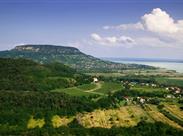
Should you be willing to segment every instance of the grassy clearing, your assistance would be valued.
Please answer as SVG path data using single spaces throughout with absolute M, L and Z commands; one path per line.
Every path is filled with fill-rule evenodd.
M 176 86 L 183 87 L 183 80 L 182 79 L 178 79 L 164 78 L 156 78 L 156 80 L 158 83 L 167 85 L 172 86 Z
M 149 122 L 153 122 L 153 119 L 149 117 L 149 116 L 146 111 L 145 111 L 139 106 L 128 106 L 128 110 L 131 115 L 132 118 L 133 116 L 133 118 L 136 122 L 140 122 L 138 121 L 143 120 Z
M 84 91 L 76 87 L 70 87 L 72 88 L 60 89 L 52 90 L 52 92 L 63 92 L 73 96 L 87 96 L 92 95 L 92 94 Z
M 127 106 L 121 107 L 118 109 L 100 110 L 96 110 L 92 112 L 88 113 L 80 114 L 77 115 L 77 119 L 80 123 L 83 126 L 87 128 L 98 127 L 106 128 L 110 128 L 114 126 L 119 127 L 130 127 L 134 126 L 143 119 L 147 118 L 146 122 L 147 121 L 152 122 L 152 120 L 148 119 L 148 117 L 145 113 L 145 111 L 139 106 L 135 106 L 135 105 L 133 106 Z
M 82 114 L 77 116 L 77 120 L 79 120 L 81 125 L 82 125 L 87 128 L 98 127 L 106 128 L 110 128 L 115 125 L 116 126 L 126 126 L 124 127 L 132 126 L 136 125 L 136 122 L 131 119 L 129 113 L 128 115 L 128 111 L 124 108 L 120 110 L 96 110 L 93 112 L 85 114 Z
M 85 73 L 85 74 L 93 76 L 98 76 L 111 77 L 118 77 L 125 76 L 125 74 L 121 73 Z
M 167 79 L 174 79 L 179 80 L 183 80 L 183 77 L 181 76 L 179 77 L 170 77 Z
M 120 83 L 104 82 L 100 82 L 95 84 L 94 83 L 90 84 L 86 84 L 75 87 L 73 87 L 62 89 L 63 88 L 52 90 L 52 92 L 63 92 L 73 96 L 87 96 L 96 94 L 98 95 L 102 95 L 102 96 L 107 94 L 109 91 L 114 92 L 119 90 L 123 88 L 122 87 Z
M 77 87 L 77 88 L 85 91 L 88 90 L 95 89 L 96 88 L 96 84 L 92 83 L 93 84 L 86 84 L 78 86 Z
M 84 84 L 76 87 L 64 88 L 66 89 L 61 88 L 50 91 L 53 92 L 63 92 L 73 96 L 88 96 L 94 94 L 92 93 L 84 92 L 87 90 L 93 89 L 97 86 L 94 84 Z
M 122 85 L 119 83 L 108 82 L 105 82 L 101 83 L 101 88 L 94 91 L 94 92 L 98 92 L 106 94 L 111 91 L 112 92 L 114 92 L 122 89 Z
M 45 123 L 44 119 L 34 119 L 32 115 L 27 124 L 27 128 L 30 129 L 37 128 L 35 127 L 42 128 L 45 124 Z
M 183 129 L 182 127 L 175 122 L 171 120 L 158 111 L 157 107 L 154 105 L 146 105 L 145 108 L 150 117 L 155 121 L 159 121 L 165 123 L 165 124 L 169 124 L 171 126 L 179 129 Z
M 55 115 L 52 117 L 52 121 L 51 119 L 53 127 L 56 128 L 63 126 L 67 126 L 73 119 L 74 118 L 61 117 L 57 115 Z
M 84 73 L 92 76 L 97 76 L 112 77 L 120 77 L 130 75 L 136 75 L 151 76 L 159 76 L 157 77 L 162 76 L 172 77 L 175 76 L 183 76 L 182 74 L 178 73 L 175 72 L 170 70 L 159 68 L 155 69 L 145 69 L 141 70 L 143 69 L 138 69 L 124 70 L 120 72 L 115 72 L 109 73 L 111 72 L 103 73 L 102 72 L 96 73 Z
M 178 118 L 178 119 L 183 120 L 183 111 L 179 110 L 181 109 L 176 105 L 164 104 L 165 107 L 163 108 L 166 110 Z
M 147 86 L 135 86 L 131 88 L 137 91 L 144 92 L 166 92 L 168 91 L 164 88 L 155 88 Z
M 166 116 L 166 117 L 175 122 L 181 126 L 183 127 L 183 121 L 182 120 L 178 118 L 174 115 L 168 111 L 163 109 L 161 109 L 160 112 Z
M 80 125 L 87 128 L 98 127 L 104 128 L 119 127 L 131 127 L 135 126 L 141 121 L 145 118 L 147 118 L 148 119 L 144 121 L 152 122 L 152 120 L 149 120 L 147 115 L 143 109 L 139 106 L 135 105 L 130 105 L 132 106 L 124 106 L 117 109 L 113 109 L 103 110 L 99 109 L 92 112 L 79 113 L 76 115 L 71 117 L 63 116 L 56 115 L 52 116 L 51 121 L 52 125 L 54 128 L 58 128 L 64 126 L 68 126 L 72 121 L 76 119 Z M 32 115 L 30 119 L 29 119 L 27 127 L 30 129 L 38 127 L 41 128 L 45 125 L 45 123 L 44 119 L 34 119 Z
M 145 105 L 145 106 L 144 110 L 140 105 L 130 105 L 126 106 L 123 106 L 119 108 L 115 109 L 98 109 L 92 112 L 79 113 L 76 115 L 71 117 L 55 115 L 54 115 L 51 120 L 53 128 L 58 128 L 64 126 L 68 126 L 72 121 L 76 119 L 79 124 L 80 125 L 86 128 L 100 127 L 102 128 L 123 127 L 131 127 L 135 126 L 141 121 L 143 121 L 153 123 L 157 121 L 164 122 L 162 123 L 168 124 L 173 127 L 180 129 L 183 129 L 181 126 L 174 121 L 170 119 L 160 112 L 159 111 L 155 105 Z M 28 122 L 27 128 L 32 128 L 39 127 L 39 128 L 43 127 L 45 123 L 43 119 L 34 119 L 32 116 Z

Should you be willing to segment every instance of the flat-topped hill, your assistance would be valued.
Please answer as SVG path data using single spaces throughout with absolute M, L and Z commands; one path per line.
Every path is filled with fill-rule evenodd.
M 81 71 L 90 72 L 96 72 L 101 71 L 99 72 L 115 71 L 119 71 L 129 69 L 154 69 L 154 67 L 144 65 L 130 64 L 121 64 L 108 61 L 105 61 L 83 53 L 76 48 L 72 47 L 59 46 L 49 45 L 19 45 L 21 46 L 17 46 L 13 49 L 6 51 L 1 51 L 0 53 L 0 57 L 11 58 L 26 58 L 31 59 L 42 64 L 48 63 L 59 62 Z

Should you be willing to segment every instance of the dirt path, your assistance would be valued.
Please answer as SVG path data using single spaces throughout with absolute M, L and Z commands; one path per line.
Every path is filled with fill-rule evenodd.
M 102 87 L 101 83 L 96 83 L 96 87 L 93 89 L 91 89 L 84 92 L 94 92 L 96 90 L 100 89 Z
M 91 89 L 83 92 L 93 93 L 93 94 L 106 95 L 103 93 L 97 92 L 93 92 L 101 88 L 102 86 L 103 85 L 99 82 L 100 83 L 96 83 L 96 87 L 93 89 Z

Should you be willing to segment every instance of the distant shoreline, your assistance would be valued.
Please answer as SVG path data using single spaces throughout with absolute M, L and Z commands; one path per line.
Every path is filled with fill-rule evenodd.
M 107 57 L 99 57 L 104 60 L 115 61 L 135 61 L 139 62 L 137 61 L 144 62 L 168 62 L 179 63 L 183 63 L 183 60 L 175 59 L 165 59 L 151 58 L 121 58 Z
M 110 61 L 119 63 L 130 64 L 134 64 L 145 65 L 157 67 L 162 68 L 164 68 L 168 70 L 175 70 L 176 72 L 183 73 L 183 60 L 169 59 L 154 59 L 138 58 L 101 58 L 101 59 Z

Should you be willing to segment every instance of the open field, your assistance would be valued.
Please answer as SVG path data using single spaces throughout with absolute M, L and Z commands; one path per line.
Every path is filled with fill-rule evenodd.
M 155 121 L 159 121 L 165 123 L 165 124 L 169 124 L 171 126 L 176 128 L 183 129 L 180 125 L 166 117 L 165 115 L 158 111 L 157 107 L 154 105 L 147 105 L 146 104 L 145 109 L 150 117 Z
M 76 116 L 68 117 L 64 116 L 54 115 L 51 120 L 52 124 L 53 127 L 56 128 L 62 126 L 66 126 L 75 119 L 76 119 L 78 123 L 84 127 L 89 128 L 95 127 L 110 128 L 114 126 L 119 127 L 129 127 L 136 126 L 140 121 L 145 119 L 145 121 L 149 122 L 153 122 L 153 121 L 148 115 L 140 106 L 136 105 L 130 105 L 132 106 L 127 106 L 121 107 L 117 109 L 111 109 L 105 110 L 98 109 L 92 112 L 80 113 L 79 112 Z M 37 119 L 36 121 L 34 118 L 34 123 L 35 121 L 39 122 L 37 124 L 35 123 L 31 126 L 33 127 L 36 127 L 40 121 L 42 119 Z M 30 120 L 33 120 L 33 117 L 30 117 L 32 118 L 28 121 L 28 125 L 29 127 L 31 123 Z M 43 125 L 39 126 L 42 127 L 42 126 Z
M 57 89 L 50 91 L 53 92 L 63 92 L 73 96 L 87 96 L 91 95 L 91 94 L 82 90 L 77 88 L 78 87 L 70 87 L 72 88 L 61 89 Z
M 164 104 L 165 107 L 163 108 L 178 118 L 183 121 L 183 111 L 179 110 L 181 109 L 176 105 Z
M 119 90 L 123 88 L 122 87 L 121 84 L 117 83 L 107 82 L 98 82 L 100 83 L 97 83 L 93 84 L 95 83 L 81 85 L 79 86 L 73 87 L 62 89 L 57 89 L 50 91 L 53 92 L 62 92 L 75 96 L 87 96 L 95 94 L 100 95 L 105 95 L 109 92 L 114 92 Z
M 122 107 L 118 109 L 100 110 L 95 110 L 94 112 L 83 114 L 81 114 L 77 116 L 77 120 L 79 120 L 81 125 L 82 125 L 87 128 L 96 127 L 111 128 L 112 126 L 125 127 L 135 126 L 139 122 L 140 116 L 143 116 L 139 114 L 130 113 L 128 107 Z M 133 116 L 133 117 L 130 116 L 134 115 Z
M 120 83 L 106 82 L 102 82 L 101 84 L 101 88 L 95 90 L 95 92 L 98 92 L 106 94 L 109 92 L 113 92 L 118 91 L 122 89 L 122 85 Z
M 83 89 L 82 90 L 83 86 L 77 86 L 79 87 L 73 87 L 62 89 L 63 88 L 59 89 L 51 90 L 51 92 L 63 92 L 70 95 L 75 96 L 88 96 L 93 94 L 86 91 L 88 90 Z M 89 88 L 93 88 L 93 85 L 92 84 L 88 84 L 86 85 L 84 85 L 84 88 L 86 88 L 86 86 Z
M 183 82 L 182 77 L 176 78 L 165 78 L 161 77 L 163 78 L 156 78 L 156 81 L 161 84 L 164 84 L 170 86 L 176 86 L 183 87 Z
M 67 126 L 74 120 L 80 125 L 86 128 L 88 128 L 99 127 L 104 128 L 121 127 L 131 127 L 135 126 L 141 121 L 152 123 L 159 121 L 168 124 L 174 128 L 183 129 L 182 127 L 175 122 L 166 117 L 165 115 L 160 112 L 159 111 L 155 105 L 151 105 L 147 104 L 149 105 L 145 105 L 145 108 L 143 108 L 139 105 L 133 105 L 123 106 L 119 108 L 115 109 L 97 109 L 91 112 L 89 112 L 79 113 L 74 116 L 69 117 L 65 116 L 53 115 L 51 118 L 51 123 L 54 128 L 57 128 L 63 126 Z M 31 117 L 31 118 L 28 122 L 27 126 L 29 127 L 27 128 L 37 127 L 35 126 L 41 127 L 45 124 L 44 119 L 44 118 L 34 120 L 32 116 Z
M 92 83 L 90 84 L 86 84 L 74 87 L 66 88 L 64 89 L 60 88 L 62 89 L 57 89 L 50 91 L 53 92 L 63 92 L 73 96 L 87 96 L 95 94 L 104 95 L 102 94 L 93 92 L 96 90 L 94 89 L 98 89 L 100 88 L 99 84 L 101 83 L 96 84 Z
M 97 73 L 86 73 L 87 75 L 96 76 L 114 77 L 120 77 L 129 75 L 144 76 L 158 76 L 174 78 L 175 77 L 181 78 L 183 77 L 183 73 L 178 73 L 174 71 L 161 68 L 157 68 L 159 69 L 149 70 L 143 69 L 145 70 L 137 69 L 129 70 L 125 70 L 118 72 L 108 73 L 110 72 L 106 73 L 101 73 L 103 72 Z
M 84 90 L 88 90 L 95 89 L 96 88 L 96 84 L 92 83 L 90 84 L 84 84 L 77 87 L 79 89 Z
M 135 86 L 130 88 L 136 91 L 145 92 L 166 92 L 168 91 L 164 88 L 157 88 L 156 86 L 156 88 L 144 86 Z

